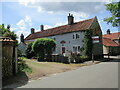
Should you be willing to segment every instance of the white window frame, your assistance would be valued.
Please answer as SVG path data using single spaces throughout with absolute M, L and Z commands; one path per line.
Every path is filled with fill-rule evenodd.
M 75 34 L 72 35 L 73 40 L 77 39 L 76 38 Z M 74 37 L 74 38 L 73 39 L 73 37 Z
M 75 33 L 72 35 L 73 40 L 80 39 L 80 35 L 81 34 Z M 79 37 L 79 38 L 77 38 L 77 34 Z M 74 35 L 74 39 L 73 37 Z
M 78 47 L 81 45 L 73 45 L 73 47 L 77 47 L 77 51 L 73 51 L 75 50 L 72 48 L 73 50 L 71 51 L 76 52 L 80 52 L 80 50 L 78 50 Z

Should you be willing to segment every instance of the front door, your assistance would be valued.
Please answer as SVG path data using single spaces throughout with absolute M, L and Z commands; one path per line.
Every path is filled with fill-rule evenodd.
M 61 51 L 62 55 L 65 53 L 65 47 L 62 47 L 62 53 Z

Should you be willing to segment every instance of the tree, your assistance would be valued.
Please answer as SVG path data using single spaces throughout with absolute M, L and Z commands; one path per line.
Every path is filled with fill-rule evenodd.
M 51 61 L 52 60 L 52 56 L 51 55 L 54 50 L 55 50 L 56 44 L 54 40 L 52 39 L 46 39 L 45 42 L 45 52 L 47 55 L 46 59 L 48 60 L 46 61 Z
M 114 2 L 104 5 L 106 6 L 106 10 L 111 11 L 109 12 L 113 15 L 112 16 L 104 19 L 104 22 L 105 20 L 108 24 L 111 23 L 113 27 L 119 27 L 120 23 L 120 1 L 118 2 Z
M 26 55 L 26 57 L 30 59 L 31 58 L 35 56 L 34 51 L 33 53 L 32 47 L 33 43 L 29 43 L 31 44 L 28 44 L 25 51 Z
M 15 39 L 17 39 L 17 35 L 13 32 L 15 31 L 10 31 L 10 25 L 8 25 L 6 29 L 4 26 L 4 24 L 3 24 L 1 25 L 0 26 L 0 30 L 2 31 L 0 31 L 3 37 L 9 37 L 13 40 L 15 40 L 14 43 L 15 43 L 15 47 L 18 46 L 18 41 Z
M 86 32 L 85 30 L 84 41 L 82 51 L 83 52 L 83 56 L 86 56 L 91 59 L 92 57 L 92 46 L 93 48 L 92 39 L 92 31 L 91 30 L 87 30 Z
M 45 38 L 39 38 L 41 39 L 37 39 L 36 42 L 35 40 L 32 46 L 33 51 L 37 54 L 38 58 L 38 61 L 42 60 L 43 62 L 45 58 L 45 54 L 46 54 L 48 58 L 47 57 L 47 61 L 49 57 L 49 61 L 51 59 L 51 55 L 56 45 L 55 41 L 53 39 Z

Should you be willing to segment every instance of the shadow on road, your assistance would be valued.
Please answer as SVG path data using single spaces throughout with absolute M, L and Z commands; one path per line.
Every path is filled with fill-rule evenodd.
M 8 88 L 16 88 L 24 85 L 27 84 L 29 79 L 28 78 L 25 72 L 21 72 L 17 74 L 17 75 L 9 77 L 10 78 L 6 78 L 2 79 L 2 85 L 3 89 Z

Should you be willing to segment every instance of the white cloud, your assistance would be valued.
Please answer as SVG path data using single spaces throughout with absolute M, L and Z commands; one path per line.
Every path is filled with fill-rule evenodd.
M 19 36 L 20 38 L 21 33 L 23 33 L 25 37 L 29 34 L 29 31 L 27 31 L 27 27 L 33 26 L 32 25 L 32 21 L 30 17 L 28 16 L 26 16 L 15 24 L 17 25 L 16 28 L 10 28 L 14 31 L 15 31 L 18 37 L 18 42 L 19 40 Z
M 30 25 L 32 25 L 32 21 L 30 17 L 29 16 L 25 16 L 25 18 L 20 20 L 16 25 L 21 29 L 24 30 L 26 30 L 26 25 L 32 26 Z
M 37 9 L 38 12 L 40 12 L 44 9 L 42 7 L 38 6 Z
M 24 5 L 27 6 L 28 6 L 29 3 L 34 4 L 36 0 L 18 0 L 19 3 Z
M 10 30 L 13 31 L 17 30 L 17 28 L 12 28 L 11 26 Z
M 31 26 L 32 25 L 32 21 L 30 17 L 28 16 L 25 17 L 25 22 L 29 24 Z
M 53 28 L 53 26 L 48 25 L 44 25 L 44 29 L 46 29 Z
M 76 16 L 78 17 L 85 18 L 89 16 L 89 15 L 97 13 L 103 10 L 105 2 L 37 2 L 37 1 L 33 3 L 28 2 L 30 3 L 27 2 L 27 7 L 36 8 L 36 11 L 40 13 L 43 12 L 47 12 L 48 14 L 61 13 L 59 14 L 73 13 L 75 17 Z M 107 0 L 108 3 L 110 0 Z
M 16 25 L 20 26 L 21 27 L 25 27 L 26 25 L 24 20 L 22 18 Z

